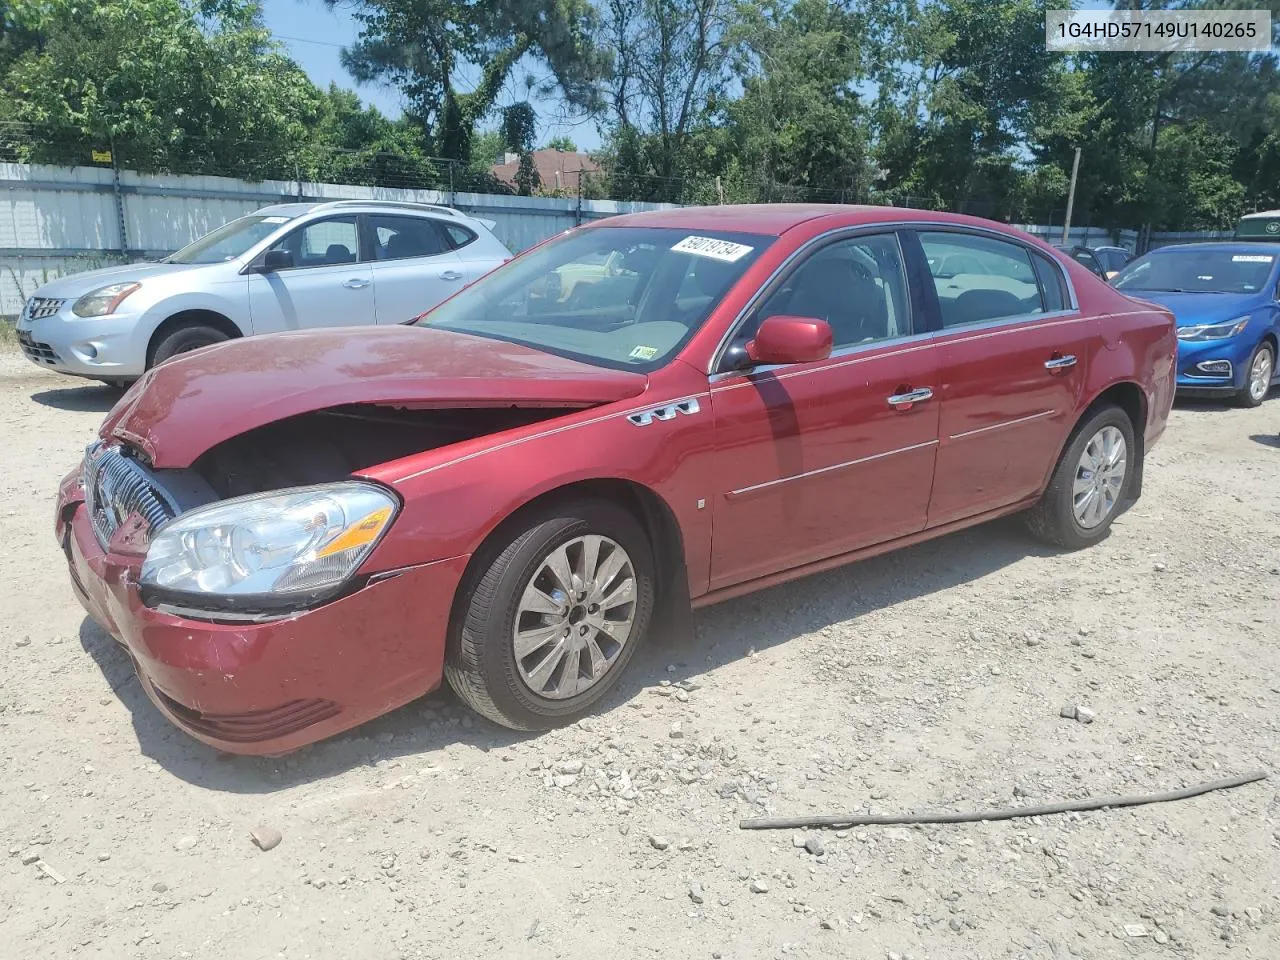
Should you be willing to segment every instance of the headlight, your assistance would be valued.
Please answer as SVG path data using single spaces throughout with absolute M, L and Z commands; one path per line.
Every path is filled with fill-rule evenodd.
M 1197 325 L 1177 329 L 1177 339 L 1189 341 L 1202 341 L 1224 339 L 1237 335 L 1245 330 L 1250 320 L 1250 316 L 1245 316 L 1223 323 L 1208 325 Z
M 90 292 L 77 300 L 72 309 L 77 316 L 86 318 L 110 315 L 114 313 L 125 299 L 140 288 L 140 283 L 130 282 L 109 285 Z
M 393 493 L 368 483 L 350 481 L 240 497 L 191 511 L 162 526 L 152 540 L 139 577 L 146 600 L 162 599 L 202 609 L 262 610 L 307 606 L 337 591 L 367 557 L 394 518 L 399 505 Z

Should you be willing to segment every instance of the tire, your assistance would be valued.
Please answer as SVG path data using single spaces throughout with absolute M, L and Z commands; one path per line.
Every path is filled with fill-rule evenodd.
M 1270 383 L 1275 374 L 1275 352 L 1268 341 L 1262 341 L 1251 354 L 1246 371 L 1244 386 L 1235 396 L 1236 405 L 1246 408 L 1258 407 L 1264 401 L 1270 389 Z M 1255 386 L 1254 368 L 1260 363 L 1266 364 L 1260 387 Z
M 1135 450 L 1134 428 L 1127 414 L 1119 407 L 1108 405 L 1097 409 L 1078 424 L 1071 434 L 1042 498 L 1025 516 L 1027 527 L 1036 538 L 1052 546 L 1074 550 L 1093 545 L 1103 539 L 1132 486 Z M 1082 508 L 1088 506 L 1083 522 L 1077 512 L 1075 487 L 1078 476 L 1084 484 L 1093 480 L 1096 472 L 1087 470 L 1082 461 L 1092 442 L 1116 438 L 1110 431 L 1117 431 L 1123 442 L 1123 473 L 1117 478 L 1113 470 L 1104 475 L 1109 479 L 1093 489 L 1094 497 L 1082 502 Z M 1101 517 L 1092 514 L 1098 504 L 1102 505 Z M 1096 445 L 1093 452 L 1101 452 Z
M 516 730 L 539 730 L 570 722 L 586 713 L 613 688 L 648 632 L 654 609 L 656 588 L 652 548 L 642 527 L 629 512 L 607 501 L 582 500 L 558 504 L 529 518 L 525 526 L 495 554 L 479 555 L 474 571 L 465 579 L 455 606 L 445 660 L 445 677 L 460 698 L 478 713 L 499 724 Z M 563 558 L 577 575 L 587 567 L 587 547 L 596 542 L 597 570 L 608 577 L 607 565 L 617 562 L 614 547 L 620 548 L 626 564 L 602 585 L 615 601 L 630 569 L 633 600 L 604 610 L 588 603 L 599 591 L 589 591 L 587 597 L 566 596 L 547 562 L 563 548 Z M 623 635 L 618 618 L 630 615 L 629 626 L 621 643 L 592 625 L 610 615 L 608 631 Z M 542 613 L 530 610 L 530 595 L 540 607 L 548 598 L 561 604 L 563 611 Z M 515 634 L 518 626 L 529 638 L 523 651 L 517 651 Z M 561 649 L 568 651 L 548 673 L 545 667 Z M 604 664 L 595 680 L 581 674 Z M 540 631 L 546 631 L 553 637 L 539 647 Z M 592 660 L 590 642 L 601 659 Z
M 226 333 L 214 327 L 195 321 L 179 324 L 168 332 L 155 346 L 148 367 L 156 366 L 170 359 L 174 356 L 231 339 Z

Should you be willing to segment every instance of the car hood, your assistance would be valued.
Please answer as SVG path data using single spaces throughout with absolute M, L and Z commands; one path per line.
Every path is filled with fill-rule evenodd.
M 1265 302 L 1265 296 L 1258 294 L 1179 293 L 1157 291 L 1134 291 L 1133 295 L 1167 308 L 1174 313 L 1178 327 L 1230 321 L 1248 313 Z
M 177 357 L 154 368 L 130 388 L 105 419 L 99 434 L 140 447 L 157 468 L 186 468 L 215 445 L 257 427 L 303 413 L 351 404 L 377 404 L 413 408 L 484 407 L 553 407 L 584 408 L 640 395 L 648 383 L 645 375 L 589 365 L 519 345 L 419 326 L 306 330 L 231 341 Z
M 35 295 L 42 298 L 65 299 L 77 298 L 107 285 L 140 281 L 149 277 L 199 268 L 208 265 L 189 265 L 152 262 L 120 265 L 87 271 L 62 277 L 39 288 Z

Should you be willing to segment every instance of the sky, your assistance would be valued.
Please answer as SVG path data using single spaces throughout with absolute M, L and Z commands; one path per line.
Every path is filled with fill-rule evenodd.
M 363 101 L 396 118 L 403 112 L 401 98 L 396 90 L 383 85 L 358 86 L 340 63 L 341 48 L 357 39 L 359 27 L 347 8 L 329 9 L 322 0 L 263 0 L 264 16 L 267 25 L 296 61 L 317 85 L 327 88 L 330 82 L 355 91 Z M 600 147 L 600 138 L 593 124 L 579 120 L 564 121 L 560 118 L 556 102 L 534 102 L 539 118 L 538 145 L 557 135 L 568 135 L 580 149 L 591 150 Z M 536 63 L 523 61 L 517 73 L 538 72 Z M 517 98 L 513 90 L 505 94 L 505 102 L 512 102 Z M 497 124 L 495 117 L 487 123 Z

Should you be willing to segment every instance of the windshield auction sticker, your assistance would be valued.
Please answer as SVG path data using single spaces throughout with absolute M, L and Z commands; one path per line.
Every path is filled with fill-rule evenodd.
M 1270 264 L 1274 258 L 1268 255 L 1234 255 L 1231 262 L 1254 263 Z
M 1108 52 L 1215 51 L 1248 51 L 1266 52 L 1271 49 L 1271 12 L 1267 10 L 1134 10 L 1046 10 L 1046 49 L 1055 52 L 1088 51 Z
M 727 262 L 735 262 L 752 251 L 753 247 L 724 240 L 699 236 L 689 236 L 675 244 L 670 250 Z

